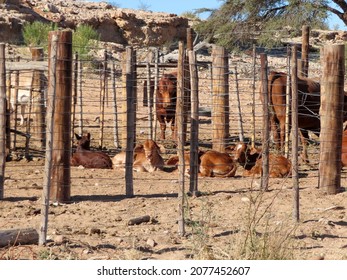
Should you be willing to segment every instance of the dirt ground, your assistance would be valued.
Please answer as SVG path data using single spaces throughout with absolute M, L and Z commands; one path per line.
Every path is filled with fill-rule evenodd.
M 64 204 L 51 204 L 49 212 L 48 242 L 46 246 L 30 245 L 19 245 L 0 248 L 0 259 L 112 259 L 141 260 L 145 259 L 164 260 L 203 259 L 310 259 L 347 260 L 347 191 L 334 195 L 326 195 L 323 189 L 318 189 L 318 146 L 310 145 L 312 165 L 300 165 L 300 223 L 295 223 L 293 219 L 293 197 L 292 178 L 270 179 L 268 192 L 260 191 L 260 179 L 243 178 L 240 166 L 234 178 L 199 178 L 198 187 L 202 195 L 198 197 L 186 197 L 185 214 L 186 222 L 185 227 L 186 233 L 183 237 L 178 234 L 179 201 L 178 197 L 179 175 L 177 171 L 170 172 L 160 171 L 152 173 L 134 173 L 134 198 L 125 198 L 125 178 L 123 170 L 99 170 L 76 167 L 71 168 L 71 202 Z M 0 229 L 39 228 L 41 223 L 42 187 L 44 172 L 44 157 L 38 156 L 29 162 L 25 159 L 11 161 L 6 164 L 4 199 L 0 204 Z M 98 126 L 93 124 L 98 92 L 91 85 L 86 91 L 88 95 L 85 111 L 93 137 L 92 147 L 97 147 Z M 241 97 L 246 133 L 249 133 L 251 79 L 246 79 L 240 83 L 241 92 L 245 93 Z M 201 117 L 201 146 L 208 147 L 211 122 L 205 117 Z M 207 107 L 211 96 L 207 89 L 208 75 L 203 73 L 200 82 L 207 82 L 202 86 L 201 107 Z M 112 147 L 112 109 L 108 107 L 109 113 L 105 120 L 110 126 L 105 142 L 106 148 Z M 168 149 L 162 156 L 166 159 L 175 152 L 173 143 L 169 140 L 159 142 Z M 148 222 L 130 226 L 129 220 L 147 215 L 151 217 Z M 140 108 L 138 118 L 145 127 L 146 119 L 140 114 L 146 110 Z M 237 125 L 232 121 L 231 134 L 237 136 Z M 342 173 L 342 186 L 345 190 L 347 183 L 346 174 Z M 138 128 L 138 139 L 145 137 L 143 128 Z M 189 178 L 185 178 L 185 189 L 189 189 Z M 111 156 L 116 152 L 114 148 L 108 150 Z M 235 115 L 231 114 L 231 120 L 235 121 Z M 235 102 L 235 97 L 231 97 L 231 102 Z

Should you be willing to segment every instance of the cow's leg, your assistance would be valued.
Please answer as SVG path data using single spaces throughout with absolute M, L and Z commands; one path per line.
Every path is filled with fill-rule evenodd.
M 285 122 L 281 122 L 283 123 L 280 123 L 280 151 L 282 155 L 284 153 L 285 139 L 285 134 L 286 130 L 285 126 Z
M 160 133 L 160 137 L 163 141 L 165 139 L 165 135 L 166 125 L 165 119 L 159 114 L 158 114 L 157 118 L 160 125 L 161 135 Z
M 177 139 L 177 133 L 176 133 L 177 131 L 175 123 L 175 119 L 172 119 L 171 123 L 172 139 L 175 140 Z
M 281 149 L 279 133 L 278 126 L 274 118 L 272 116 L 270 119 L 270 123 L 271 129 L 273 136 L 273 140 L 277 150 L 279 150 Z
M 300 135 L 302 147 L 302 151 L 301 155 L 302 159 L 305 163 L 309 163 L 307 148 L 307 140 L 309 136 L 308 135 L 308 131 L 306 130 L 300 130 Z

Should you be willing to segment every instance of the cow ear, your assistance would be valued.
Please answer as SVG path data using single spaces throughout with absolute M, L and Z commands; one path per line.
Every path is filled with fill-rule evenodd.
M 91 138 L 91 134 L 89 133 L 87 133 L 87 137 L 89 141 Z
M 80 140 L 82 137 L 76 133 L 75 132 L 75 136 L 77 140 Z

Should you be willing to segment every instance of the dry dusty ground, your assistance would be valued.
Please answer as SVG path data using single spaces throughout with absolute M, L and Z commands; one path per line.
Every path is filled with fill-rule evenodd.
M 126 198 L 124 172 L 120 170 L 99 170 L 72 168 L 71 181 L 71 203 L 55 205 L 51 205 L 49 212 L 48 242 L 46 246 L 28 245 L 13 246 L 0 249 L 0 259 L 200 259 L 312 259 L 323 258 L 333 260 L 347 259 L 347 192 L 327 196 L 318 186 L 317 146 L 311 146 L 312 166 L 302 165 L 300 169 L 300 223 L 294 223 L 292 218 L 293 208 L 293 192 L 291 178 L 281 179 L 270 179 L 268 192 L 259 191 L 259 179 L 242 178 L 240 168 L 235 178 L 199 178 L 199 189 L 203 195 L 199 197 L 187 197 L 185 214 L 186 220 L 186 235 L 182 237 L 178 235 L 178 172 L 134 173 L 134 198 Z M 44 163 L 44 158 L 34 157 L 33 161 L 22 160 L 9 162 L 6 167 L 5 198 L 0 204 L 0 229 L 25 228 L 39 228 L 41 219 L 40 213 Z M 245 123 L 249 124 L 251 87 L 250 79 L 242 82 L 240 88 L 243 93 L 241 100 Z M 201 118 L 201 144 L 208 143 L 211 124 L 208 120 Z M 98 90 L 93 91 L 92 86 L 86 92 L 90 94 L 85 110 L 86 114 L 94 112 L 98 106 L 93 106 L 92 97 L 98 100 Z M 127 225 L 130 219 L 140 217 L 146 215 L 151 217 L 150 222 L 137 225 Z M 209 90 L 202 92 L 200 102 L 204 107 L 211 100 Z M 168 148 L 173 146 L 170 140 L 161 143 L 167 148 L 166 158 L 175 152 Z M 89 126 L 94 136 L 92 146 L 97 147 L 97 127 Z M 236 122 L 232 122 L 231 135 L 238 135 Z M 105 139 L 110 141 L 104 145 L 111 148 L 112 128 Z M 110 114 L 106 116 L 106 122 L 112 123 L 112 110 L 109 109 Z M 347 176 L 343 173 L 342 186 L 347 187 Z M 95 116 L 86 117 L 92 124 Z M 249 125 L 245 128 L 247 136 L 250 130 Z M 208 75 L 203 73 L 201 82 Z M 186 190 L 189 185 L 188 178 L 186 184 Z M 235 98 L 231 97 L 231 102 L 235 102 Z M 145 119 L 138 115 L 138 119 Z M 234 121 L 235 115 L 230 117 Z

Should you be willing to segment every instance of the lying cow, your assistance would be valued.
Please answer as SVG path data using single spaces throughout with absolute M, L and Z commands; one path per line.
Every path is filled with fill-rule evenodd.
M 71 161 L 71 166 L 82 166 L 86 168 L 90 168 L 111 169 L 112 167 L 112 161 L 110 157 L 106 154 L 100 151 L 90 151 L 90 137 L 91 139 L 90 133 L 86 135 L 79 136 L 78 134 L 74 134 L 77 140 L 77 146 L 76 151 L 72 154 Z
M 126 151 L 121 151 L 121 152 L 117 154 L 112 158 L 113 168 L 114 169 L 118 169 L 125 170 L 126 164 Z M 141 144 L 142 145 L 138 145 L 134 148 L 133 153 L 134 161 L 136 158 L 138 153 L 143 153 L 143 145 Z
M 135 171 L 142 172 L 152 172 L 158 170 L 163 170 L 164 166 L 164 161 L 161 155 L 160 148 L 155 141 L 148 139 L 143 143 L 142 148 L 143 146 L 142 152 L 139 148 L 139 152 L 135 154 L 134 162 L 133 167 Z
M 184 173 L 186 176 L 190 176 L 190 151 L 185 151 L 184 154 L 184 164 L 185 168 Z M 176 169 L 178 168 L 179 163 L 179 159 L 178 155 L 173 155 L 175 156 L 171 156 L 167 161 L 166 164 L 168 167 L 172 167 Z M 198 153 L 198 165 L 200 166 L 201 161 L 201 157 L 204 153 L 203 151 L 199 150 Z
M 237 169 L 237 166 L 232 158 L 229 154 L 211 150 L 204 153 L 200 158 L 201 161 L 200 166 L 200 171 L 199 175 L 205 177 L 212 177 L 216 176 L 225 177 L 234 177 Z
M 158 170 L 163 170 L 164 166 L 164 161 L 161 155 L 160 148 L 155 141 L 147 139 L 144 143 L 139 145 L 135 147 L 133 156 L 134 154 L 133 170 L 140 172 L 152 172 Z M 121 168 L 125 168 L 126 156 L 126 152 L 122 151 L 121 153 L 115 155 L 112 160 L 114 169 Z
M 244 169 L 243 176 L 262 176 L 262 155 L 260 149 L 252 148 L 248 145 L 244 143 L 238 143 L 235 147 L 234 156 L 234 160 L 239 162 L 238 163 L 245 168 Z M 292 166 L 290 161 L 282 155 L 278 155 L 270 154 L 269 157 L 269 177 L 274 178 L 280 178 L 285 177 L 291 175 L 291 168 Z

